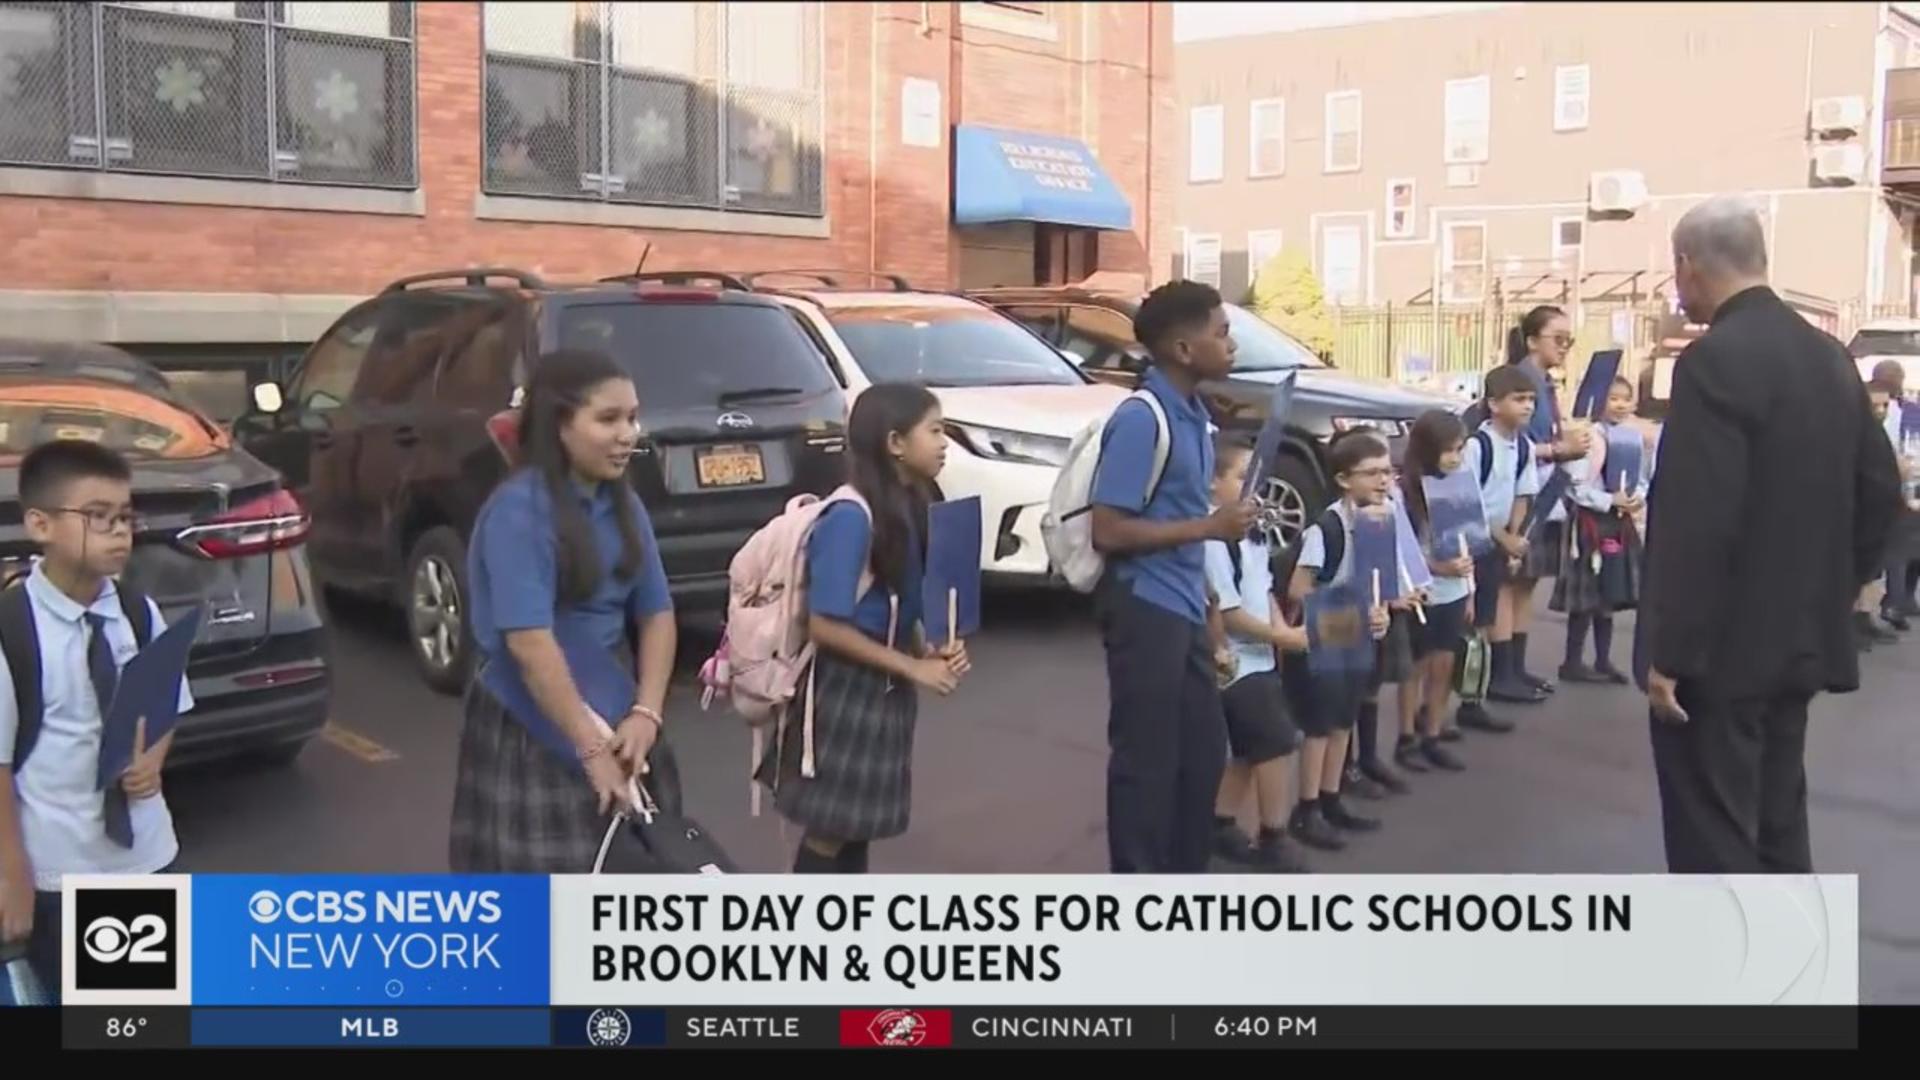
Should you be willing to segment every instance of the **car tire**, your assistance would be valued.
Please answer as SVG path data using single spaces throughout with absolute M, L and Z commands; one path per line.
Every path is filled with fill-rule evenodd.
M 1274 508 L 1279 520 L 1277 534 L 1269 537 L 1278 549 L 1295 543 L 1308 526 L 1314 522 L 1324 510 L 1328 501 L 1325 486 L 1316 469 L 1296 455 L 1283 451 L 1279 457 L 1272 474 L 1265 479 L 1260 497 Z
M 402 595 L 410 651 L 425 683 L 445 695 L 464 692 L 473 665 L 474 647 L 469 619 L 465 544 L 452 528 L 434 527 L 417 538 L 410 552 Z

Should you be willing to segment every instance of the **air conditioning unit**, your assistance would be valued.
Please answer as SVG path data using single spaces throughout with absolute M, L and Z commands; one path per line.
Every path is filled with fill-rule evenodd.
M 1863 179 L 1865 171 L 1865 149 L 1856 143 L 1818 148 L 1815 152 L 1814 173 L 1817 180 L 1828 183 L 1858 183 Z
M 1643 173 L 1631 170 L 1616 170 L 1593 173 L 1590 179 L 1590 211 L 1597 213 L 1632 213 L 1644 205 L 1648 197 L 1646 182 Z
M 1857 96 L 1840 96 L 1817 99 L 1813 102 L 1811 112 L 1811 127 L 1817 134 L 1835 134 L 1857 132 L 1864 126 L 1866 119 L 1866 104 L 1864 98 Z
M 1481 179 L 1481 165 L 1451 165 L 1447 167 L 1446 178 L 1447 186 L 1456 188 L 1479 186 Z

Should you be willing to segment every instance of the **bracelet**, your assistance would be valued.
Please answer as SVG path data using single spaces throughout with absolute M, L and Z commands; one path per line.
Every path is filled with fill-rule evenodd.
M 657 729 L 663 728 L 664 720 L 660 713 L 652 708 L 640 703 L 635 703 L 629 712 L 628 716 L 639 715 L 653 722 Z
M 582 762 L 590 761 L 606 753 L 613 745 L 615 740 L 609 736 L 587 750 L 581 752 L 579 756 Z

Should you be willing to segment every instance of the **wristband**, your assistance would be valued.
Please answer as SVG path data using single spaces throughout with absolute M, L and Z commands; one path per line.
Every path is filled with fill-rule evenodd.
M 641 703 L 635 703 L 629 712 L 629 716 L 638 715 L 650 720 L 655 726 L 657 730 L 663 728 L 664 720 L 660 713 L 654 709 Z
M 610 737 L 598 742 L 593 746 L 580 753 L 580 760 L 584 763 L 603 755 L 612 747 L 614 740 Z

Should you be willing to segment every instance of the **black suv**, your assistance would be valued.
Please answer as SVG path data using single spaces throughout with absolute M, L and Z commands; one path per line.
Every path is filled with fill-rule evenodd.
M 188 676 L 196 707 L 180 720 L 168 767 L 243 754 L 289 762 L 327 722 L 331 684 L 329 644 L 305 548 L 309 518 L 271 469 L 237 446 L 225 432 L 180 396 L 160 372 L 123 352 L 101 345 L 0 340 L 0 570 L 9 580 L 24 572 L 35 549 L 26 534 L 18 490 L 20 460 L 31 447 L 56 437 L 89 439 L 123 453 L 133 469 L 134 548 L 123 577 L 153 599 L 170 622 L 197 608 L 203 619 L 190 655 Z
M 562 347 L 602 350 L 629 368 L 639 388 L 644 432 L 629 473 L 653 520 L 672 591 L 682 610 L 724 605 L 729 562 L 742 543 L 798 493 L 825 493 L 842 481 L 846 403 L 818 340 L 778 301 L 683 275 L 632 275 L 579 285 L 558 285 L 513 269 L 473 268 L 410 276 L 349 311 L 308 351 L 285 392 L 270 383 L 256 388 L 255 410 L 236 422 L 236 430 L 259 457 L 281 468 L 314 515 L 313 558 L 327 585 L 403 605 L 416 661 L 427 683 L 447 693 L 463 688 L 474 649 L 466 619 L 466 541 L 480 506 L 509 470 L 520 395 L 540 355 Z
M 1431 408 L 1458 412 L 1467 402 L 1339 372 L 1281 330 L 1238 305 L 1227 304 L 1227 311 L 1237 349 L 1235 367 L 1229 377 L 1200 387 L 1213 422 L 1223 429 L 1257 430 L 1265 420 L 1275 384 L 1289 372 L 1298 371 L 1294 401 L 1280 459 L 1262 494 L 1279 509 L 1281 538 L 1291 543 L 1329 502 L 1333 490 L 1325 466 L 1325 445 L 1337 433 L 1357 427 L 1372 428 L 1386 437 L 1397 464 L 1412 420 Z M 1132 320 L 1143 297 L 1137 294 L 1069 287 L 980 289 L 969 293 L 1019 321 L 1074 360 L 1093 378 L 1132 389 L 1148 366 L 1147 352 L 1133 339 Z

